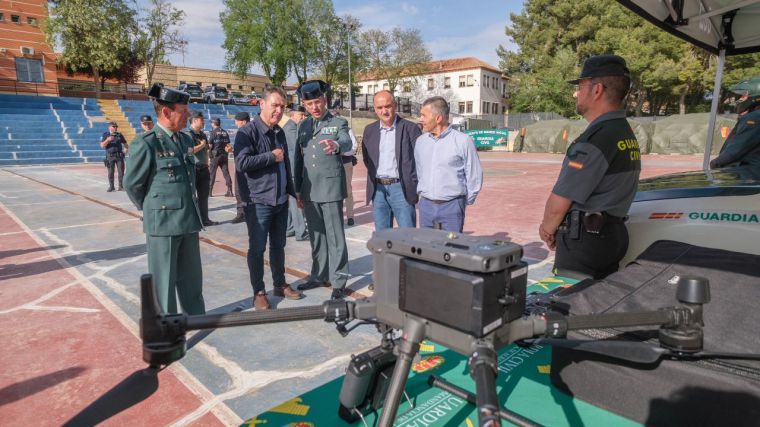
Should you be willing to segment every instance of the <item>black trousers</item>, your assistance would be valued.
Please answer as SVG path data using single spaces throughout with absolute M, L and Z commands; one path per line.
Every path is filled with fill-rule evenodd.
M 216 179 L 217 168 L 221 168 L 222 172 L 228 192 L 232 192 L 232 182 L 229 171 L 228 162 L 228 157 L 226 153 L 215 156 L 211 160 L 211 165 L 210 192 L 212 192 Z
M 618 270 L 618 264 L 625 254 L 628 248 L 629 238 L 626 226 L 622 223 L 609 223 L 604 226 L 599 234 L 588 233 L 582 225 L 579 239 L 571 239 L 568 233 L 560 233 L 556 235 L 557 240 L 555 260 L 555 270 L 558 275 L 574 277 L 573 273 L 580 273 L 577 278 L 584 278 L 580 276 L 589 276 L 595 279 L 601 279 Z
M 201 218 L 204 222 L 210 221 L 208 215 L 208 202 L 210 191 L 210 177 L 209 168 L 204 165 L 200 167 L 196 167 L 196 177 L 195 181 L 197 193 L 199 209 L 200 210 Z
M 107 156 L 106 161 L 107 168 L 108 172 L 109 188 L 114 188 L 114 173 L 115 169 L 118 169 L 118 183 L 120 188 L 124 187 L 123 186 L 123 180 L 125 165 L 123 157 Z

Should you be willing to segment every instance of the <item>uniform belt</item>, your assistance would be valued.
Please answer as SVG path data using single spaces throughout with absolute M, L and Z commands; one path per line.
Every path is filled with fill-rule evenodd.
M 605 223 L 610 223 L 614 224 L 623 223 L 629 218 L 625 217 L 619 217 L 611 215 L 606 212 L 589 212 L 579 211 L 581 218 L 585 216 L 596 214 L 602 214 L 605 219 Z M 570 223 L 572 211 L 567 213 L 562 223 L 566 225 Z
M 375 182 L 384 185 L 391 185 L 399 182 L 399 178 L 377 178 L 376 177 Z

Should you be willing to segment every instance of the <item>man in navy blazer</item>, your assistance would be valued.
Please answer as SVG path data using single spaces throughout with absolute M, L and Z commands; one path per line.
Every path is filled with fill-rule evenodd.
M 372 200 L 374 221 L 376 230 L 392 228 L 394 217 L 399 227 L 416 227 L 417 179 L 415 168 L 414 149 L 415 142 L 422 132 L 416 124 L 402 118 L 396 114 L 397 105 L 393 94 L 387 90 L 381 90 L 374 95 L 374 110 L 379 119 L 365 128 L 362 140 L 362 157 L 367 169 L 367 205 Z

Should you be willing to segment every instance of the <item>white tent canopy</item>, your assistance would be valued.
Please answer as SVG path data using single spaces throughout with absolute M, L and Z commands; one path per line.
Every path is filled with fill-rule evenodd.
M 706 172 L 709 168 L 709 161 L 712 145 L 723 71 L 726 55 L 736 55 L 756 52 L 760 52 L 760 0 L 618 0 L 621 4 L 660 28 L 686 41 L 702 48 L 718 56 L 718 64 L 713 95 L 703 166 Z

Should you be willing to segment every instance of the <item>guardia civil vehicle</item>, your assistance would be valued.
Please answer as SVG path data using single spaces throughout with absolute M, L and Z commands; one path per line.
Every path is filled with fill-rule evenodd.
M 710 0 L 661 1 L 657 0 L 619 0 L 622 4 L 662 29 L 719 56 L 704 157 L 703 170 L 665 175 L 642 180 L 627 221 L 630 238 L 629 250 L 620 265 L 625 265 L 657 240 L 673 240 L 700 246 L 760 255 L 760 167 L 737 166 L 714 169 L 709 168 L 723 70 L 726 56 L 750 53 L 760 51 L 760 1 Z M 760 91 L 743 82 L 730 89 L 738 96 L 744 95 L 755 96 L 760 95 Z

